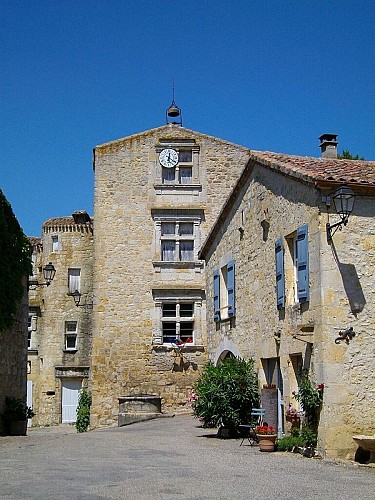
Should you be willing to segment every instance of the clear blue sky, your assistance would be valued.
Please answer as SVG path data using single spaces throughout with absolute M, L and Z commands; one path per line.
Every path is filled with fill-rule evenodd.
M 107 0 L 13 0 L 3 2 L 0 27 L 1 135 L 0 185 L 26 234 L 40 236 L 42 223 L 50 217 L 65 216 L 80 208 L 93 213 L 92 149 L 96 145 L 166 124 L 165 111 L 172 101 L 172 82 L 175 77 L 175 101 L 182 110 L 183 126 L 255 149 L 319 157 L 318 136 L 325 132 L 338 133 L 339 147 L 375 160 L 375 4 L 374 0 Z

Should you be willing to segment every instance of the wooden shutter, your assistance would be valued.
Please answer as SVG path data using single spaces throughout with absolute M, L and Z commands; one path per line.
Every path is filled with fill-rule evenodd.
M 235 264 L 233 260 L 232 260 L 228 262 L 227 267 L 227 280 L 228 302 L 228 316 L 230 317 L 234 317 L 235 315 Z
M 214 299 L 214 321 L 216 322 L 220 322 L 220 271 L 218 270 L 214 270 L 213 277 Z
M 277 303 L 277 308 L 280 309 L 285 308 L 285 284 L 284 261 L 284 247 L 282 238 L 278 238 L 275 243 L 275 251 L 276 273 L 276 281 Z
M 297 264 L 298 280 L 298 285 L 297 289 L 298 299 L 299 302 L 305 302 L 309 301 L 309 262 L 308 239 L 308 225 L 306 224 L 297 229 L 297 250 L 298 260 Z

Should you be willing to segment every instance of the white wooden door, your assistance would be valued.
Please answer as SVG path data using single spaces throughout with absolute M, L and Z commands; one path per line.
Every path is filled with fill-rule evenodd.
M 81 379 L 62 379 L 62 423 L 72 423 L 76 422 L 76 412 L 78 404 L 79 393 L 81 389 L 82 383 Z
M 33 406 L 32 391 L 33 385 L 32 381 L 28 380 L 27 383 L 27 406 L 32 408 Z M 27 422 L 27 427 L 31 427 L 32 423 L 32 419 L 28 419 Z

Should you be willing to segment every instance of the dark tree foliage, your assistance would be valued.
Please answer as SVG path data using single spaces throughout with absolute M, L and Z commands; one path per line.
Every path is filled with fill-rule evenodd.
M 14 321 L 18 306 L 24 293 L 24 290 L 22 282 L 23 278 L 31 274 L 31 248 L 27 238 L 24 234 L 12 210 L 11 206 L 0 189 L 0 331 L 5 329 L 11 327 Z
M 354 157 L 349 150 L 342 150 L 342 155 L 338 154 L 338 159 L 342 159 L 357 160 L 364 160 L 366 159 L 362 156 L 361 158 L 357 153 Z

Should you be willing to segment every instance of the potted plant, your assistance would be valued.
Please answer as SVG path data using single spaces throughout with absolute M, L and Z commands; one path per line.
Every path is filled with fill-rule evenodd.
M 5 432 L 10 435 L 26 435 L 27 425 L 27 419 L 32 418 L 35 414 L 32 409 L 21 399 L 6 396 L 5 403 L 5 407 L 2 416 Z
M 275 430 L 273 426 L 266 423 L 255 428 L 255 430 L 259 444 L 260 451 L 271 452 L 275 450 L 275 444 L 277 436 Z

